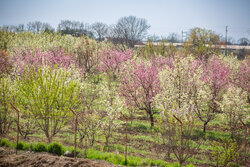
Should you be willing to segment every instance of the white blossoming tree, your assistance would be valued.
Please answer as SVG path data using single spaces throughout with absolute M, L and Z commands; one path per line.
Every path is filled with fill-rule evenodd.
M 177 57 L 174 62 L 174 67 L 168 67 L 158 74 L 161 82 L 162 91 L 154 100 L 160 111 L 161 109 L 161 115 L 159 125 L 160 132 L 164 142 L 163 144 L 167 147 L 167 149 L 172 151 L 178 160 L 180 165 L 182 164 L 192 155 L 193 151 L 190 146 L 190 136 L 194 125 L 195 113 L 195 104 L 194 106 L 196 92 L 198 89 L 199 83 L 201 79 L 201 74 L 202 72 L 200 66 L 192 56 L 185 57 Z M 168 150 L 167 156 L 169 157 L 170 153 Z
M 240 149 L 239 150 L 240 154 L 242 151 L 244 154 L 244 158 L 240 158 L 245 160 L 246 163 L 247 155 L 247 143 L 248 131 L 248 127 L 247 125 L 249 120 L 250 106 L 248 102 L 248 92 L 244 91 L 243 89 L 231 86 L 223 96 L 223 100 L 219 104 L 225 116 L 226 120 L 226 124 L 229 128 L 231 132 L 231 137 L 235 139 L 235 136 L 242 136 L 244 139 Z M 244 133 L 239 133 L 242 131 Z
M 101 94 L 102 103 L 105 114 L 105 116 L 103 120 L 102 126 L 103 132 L 104 137 L 105 135 L 105 146 L 109 149 L 110 138 L 112 137 L 114 132 L 118 127 L 119 125 L 116 120 L 119 118 L 121 113 L 123 109 L 123 103 L 122 101 L 117 93 L 117 85 L 114 85 L 117 83 L 109 83 L 104 81 L 101 85 Z

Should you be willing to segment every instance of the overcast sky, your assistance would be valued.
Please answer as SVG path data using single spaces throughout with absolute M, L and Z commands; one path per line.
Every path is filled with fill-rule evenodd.
M 180 35 L 182 30 L 187 31 L 191 28 L 198 27 L 210 29 L 224 36 L 225 34 L 225 27 L 228 26 L 228 36 L 231 36 L 237 39 L 241 37 L 245 37 L 250 38 L 250 0 L 0 0 L 0 25 L 9 25 L 26 24 L 30 21 L 36 21 L 36 20 L 49 23 L 55 28 L 56 28 L 60 21 L 66 19 L 77 21 L 80 21 L 91 24 L 95 22 L 103 22 L 109 24 L 115 24 L 120 17 L 133 15 L 141 18 L 145 18 L 151 26 L 148 34 L 155 34 L 159 36 L 166 36 L 172 32 L 178 33 Z

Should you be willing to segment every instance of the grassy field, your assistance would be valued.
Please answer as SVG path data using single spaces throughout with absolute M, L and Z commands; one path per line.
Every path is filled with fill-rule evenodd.
M 134 113 L 134 121 L 128 123 L 128 141 L 127 145 L 128 157 L 128 165 L 131 166 L 178 166 L 177 161 L 172 152 L 170 155 L 170 159 L 166 157 L 167 148 L 162 145 L 162 138 L 160 138 L 157 132 L 157 126 L 152 129 L 149 121 L 141 119 L 147 117 L 142 112 Z M 101 159 L 117 165 L 125 165 L 125 160 L 124 156 L 125 148 L 125 135 L 124 131 L 126 122 L 121 119 L 118 121 L 121 126 L 117 128 L 113 136 L 110 141 L 109 148 L 105 147 L 105 137 L 97 132 L 96 141 L 93 146 L 88 146 L 87 149 L 84 142 L 77 142 L 78 157 L 93 159 Z M 213 148 L 212 143 L 214 140 L 219 141 L 230 138 L 230 134 L 218 125 L 223 124 L 223 118 L 222 120 L 218 114 L 218 118 L 211 122 L 205 135 L 201 130 L 202 126 L 201 124 L 196 125 L 192 134 L 192 142 L 199 145 L 198 153 L 191 158 L 188 159 L 186 165 L 192 167 L 191 163 L 195 166 L 215 166 L 216 164 L 209 157 Z M 66 150 L 73 152 L 74 138 L 74 134 L 69 125 L 69 126 L 65 126 L 61 133 L 57 134 L 52 141 L 62 144 L 62 149 L 64 153 Z M 37 128 L 35 134 L 28 135 L 27 139 L 20 138 L 22 146 L 18 149 L 27 150 L 32 149 L 31 145 L 38 142 L 46 143 L 46 136 Z M 11 134 L 5 137 L 10 141 L 3 140 L 1 145 L 4 146 L 16 147 L 15 141 L 16 139 L 16 134 L 15 129 L 12 129 Z M 248 142 L 250 139 L 248 136 Z

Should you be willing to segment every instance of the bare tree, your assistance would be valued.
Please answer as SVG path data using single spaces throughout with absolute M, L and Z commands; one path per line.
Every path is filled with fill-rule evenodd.
M 250 43 L 249 39 L 248 39 L 244 37 L 240 38 L 238 41 L 239 45 L 246 46 L 250 44 Z
M 148 42 L 149 40 L 153 42 L 157 42 L 160 41 L 160 37 L 154 34 L 153 35 L 149 35 L 148 38 Z
M 24 30 L 24 25 L 22 24 L 18 24 L 20 25 L 15 26 L 17 25 L 4 25 L 3 28 L 5 30 L 7 30 L 14 33 L 23 32 Z
M 93 24 L 92 27 L 93 30 L 95 35 L 99 42 L 100 41 L 101 41 L 107 36 L 108 32 L 108 25 L 100 22 L 97 22 Z
M 18 27 L 18 32 L 22 32 L 26 29 L 25 28 L 24 24 L 19 24 Z
M 235 39 L 232 37 L 228 37 L 227 39 L 227 43 L 228 45 L 232 45 L 235 44 Z M 224 39 L 224 41 L 225 41 L 225 40 Z
M 179 34 L 174 33 L 170 33 L 167 38 L 168 43 L 169 42 L 176 43 L 180 41 L 178 35 Z
M 42 27 L 41 31 L 44 32 L 54 32 L 54 28 L 48 23 L 42 23 Z
M 63 20 L 62 20 L 58 26 L 58 31 L 59 31 L 63 34 L 69 34 L 73 35 L 78 36 L 82 34 L 87 35 L 87 36 L 92 38 L 93 36 L 93 32 L 91 30 L 91 26 L 89 26 L 89 25 L 82 22 L 77 21 Z
M 37 21 L 33 21 L 35 22 L 29 22 L 27 25 L 27 30 L 35 33 L 46 32 L 54 32 L 54 28 L 48 23 Z M 24 25 L 19 25 L 18 27 L 19 31 L 23 31 L 24 27 Z
M 146 36 L 147 32 L 147 31 L 150 27 L 150 26 L 145 19 L 141 18 L 138 18 L 134 16 L 129 16 L 127 17 L 123 17 L 119 19 L 117 23 L 113 29 L 113 38 L 117 39 L 117 42 L 120 43 L 127 45 L 131 47 L 134 47 L 135 44 L 139 42 Z
M 29 31 L 31 31 L 35 33 L 40 33 L 41 32 L 43 23 L 39 21 L 35 21 L 33 22 L 29 22 L 27 25 L 28 32 Z
M 71 21 L 69 20 L 61 20 L 61 21 L 58 26 L 58 31 L 64 31 L 68 32 L 71 28 Z

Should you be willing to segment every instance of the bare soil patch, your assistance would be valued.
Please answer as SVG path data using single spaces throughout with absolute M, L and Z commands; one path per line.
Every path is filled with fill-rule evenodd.
M 13 150 L 7 150 L 3 148 L 0 147 L 0 167 L 49 167 L 53 166 L 54 167 L 115 167 L 115 166 L 104 161 L 96 160 L 92 160 L 80 158 L 76 158 L 76 159 L 68 157 L 61 156 L 57 156 L 47 153 L 37 153 L 28 151 L 21 153 L 20 152 L 17 156 Z

